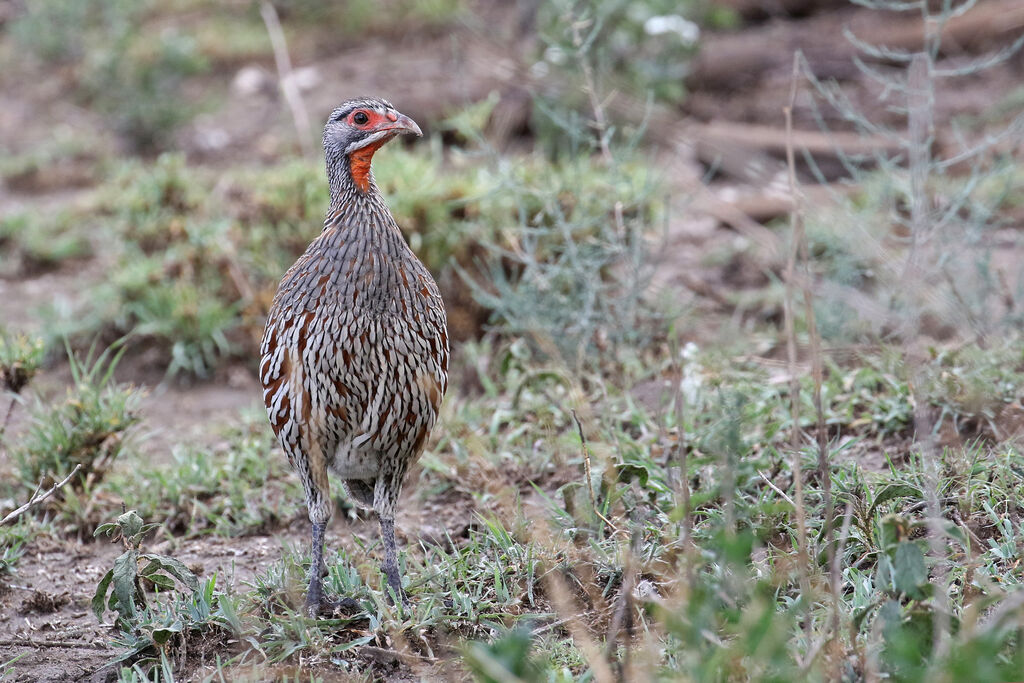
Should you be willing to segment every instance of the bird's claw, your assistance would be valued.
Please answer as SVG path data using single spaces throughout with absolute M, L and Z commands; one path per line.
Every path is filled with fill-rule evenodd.
M 399 602 L 403 608 L 407 609 L 411 607 L 412 603 L 407 595 L 403 590 L 399 597 Z M 396 604 L 393 595 L 392 591 L 388 590 L 386 593 L 386 597 L 388 604 L 393 606 Z
M 349 597 L 332 600 L 321 595 L 316 601 L 307 600 L 305 607 L 306 615 L 312 618 L 335 616 L 340 614 L 349 615 L 361 610 L 361 606 L 357 600 Z

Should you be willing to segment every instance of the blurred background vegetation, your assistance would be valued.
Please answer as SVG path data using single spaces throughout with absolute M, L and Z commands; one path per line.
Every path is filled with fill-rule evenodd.
M 1024 677 L 1022 610 L 1024 370 L 1024 185 L 1023 11 L 1011 0 L 972 2 L 669 0 L 384 0 L 374 3 L 297 0 L 1 0 L 0 17 L 0 473 L 0 563 L 0 672 L 19 680 L 103 680 L 105 663 L 122 680 L 676 680 L 1008 681 Z M 265 314 L 281 275 L 319 232 L 327 202 L 319 125 L 342 98 L 383 95 L 423 127 L 424 140 L 397 142 L 375 156 L 375 176 L 408 240 L 441 284 L 455 341 L 451 385 L 438 428 L 407 493 L 399 523 L 412 607 L 389 606 L 379 590 L 373 525 L 339 495 L 330 537 L 330 590 L 360 600 L 361 614 L 316 622 L 299 617 L 305 547 L 302 496 L 262 417 L 254 368 Z M 55 634 L 44 652 L 22 613 Z M 16 515 L 24 501 L 63 481 L 53 496 Z M 116 547 L 92 538 L 101 523 L 125 541 Z M 85 632 L 94 649 L 65 645 Z

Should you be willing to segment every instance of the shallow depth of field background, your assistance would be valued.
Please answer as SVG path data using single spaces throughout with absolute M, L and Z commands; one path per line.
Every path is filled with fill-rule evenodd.
M 446 0 L 318 3 L 312 0 L 0 0 L 0 518 L 0 618 L 0 676 L 11 680 L 1004 681 L 1024 679 L 1024 454 L 1024 161 L 1024 9 L 1014 0 L 928 2 L 691 0 Z M 409 479 L 396 525 L 411 607 L 390 606 L 381 593 L 376 522 L 339 494 L 327 541 L 328 592 L 357 598 L 364 611 L 321 621 L 301 617 L 309 531 L 300 487 L 269 431 L 255 374 L 263 319 L 281 275 L 319 232 L 328 197 L 319 138 L 325 116 L 343 98 L 382 95 L 422 126 L 423 139 L 394 141 L 375 156 L 375 176 L 408 240 L 441 284 L 454 343 L 450 388 L 429 447 Z M 19 515 L 14 509 L 63 480 L 55 494 Z

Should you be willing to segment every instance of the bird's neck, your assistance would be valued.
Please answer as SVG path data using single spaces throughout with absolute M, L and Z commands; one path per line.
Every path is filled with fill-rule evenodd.
M 330 204 L 325 225 L 356 227 L 382 228 L 394 226 L 394 221 L 373 178 L 369 168 L 369 160 L 342 158 L 327 161 L 327 170 L 330 193 Z

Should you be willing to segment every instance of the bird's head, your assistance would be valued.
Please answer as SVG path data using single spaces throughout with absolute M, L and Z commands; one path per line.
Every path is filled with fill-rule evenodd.
M 366 192 L 370 185 L 370 163 L 374 152 L 391 139 L 402 133 L 412 133 L 418 136 L 422 135 L 420 128 L 412 119 L 396 111 L 389 101 L 377 98 L 359 98 L 346 101 L 334 110 L 327 121 L 324 133 L 324 145 L 329 167 L 340 162 L 348 165 L 352 179 L 362 192 Z

